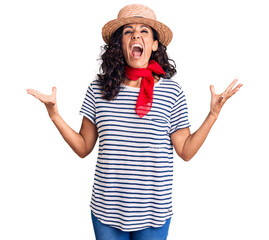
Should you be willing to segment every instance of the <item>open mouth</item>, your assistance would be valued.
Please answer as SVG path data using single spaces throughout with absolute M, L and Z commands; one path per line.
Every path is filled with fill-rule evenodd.
M 141 56 L 143 52 L 143 48 L 141 44 L 135 44 L 133 45 L 132 45 L 131 49 L 131 53 L 133 58 L 137 58 L 141 57 Z

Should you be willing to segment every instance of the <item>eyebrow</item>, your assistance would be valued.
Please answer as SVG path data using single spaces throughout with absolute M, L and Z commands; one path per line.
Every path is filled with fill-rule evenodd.
M 130 25 L 126 25 L 128 26 L 124 26 L 124 29 L 129 28 L 133 29 L 134 28 Z M 146 25 L 143 25 L 139 27 L 141 28 L 145 27 L 149 29 L 150 28 Z

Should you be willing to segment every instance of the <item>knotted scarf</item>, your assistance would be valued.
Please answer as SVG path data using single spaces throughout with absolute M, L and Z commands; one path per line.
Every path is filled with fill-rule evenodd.
M 128 66 L 125 66 L 125 71 L 126 77 L 130 80 L 137 80 L 142 77 L 140 91 L 138 96 L 135 110 L 136 112 L 139 116 L 141 118 L 147 114 L 151 109 L 153 100 L 154 77 L 152 76 L 152 72 L 153 72 L 159 75 L 162 74 L 166 75 L 165 74 L 164 70 L 162 68 L 156 61 L 152 60 L 148 64 L 147 68 L 132 68 Z

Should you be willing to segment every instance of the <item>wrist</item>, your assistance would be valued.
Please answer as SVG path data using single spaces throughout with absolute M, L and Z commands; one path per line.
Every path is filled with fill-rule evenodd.
M 214 122 L 218 119 L 218 115 L 220 114 L 214 113 L 210 111 L 208 115 L 210 119 L 211 118 Z
M 50 105 L 46 105 L 47 111 L 49 116 L 52 121 L 56 120 L 60 115 L 59 114 L 57 107 L 55 105 L 51 106 Z
M 50 119 L 54 122 L 58 119 L 60 118 L 60 117 L 59 113 L 56 113 L 49 115 Z

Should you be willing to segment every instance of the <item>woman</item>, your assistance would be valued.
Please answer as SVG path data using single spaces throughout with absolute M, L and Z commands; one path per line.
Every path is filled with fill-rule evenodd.
M 142 240 L 161 239 L 167 239 L 170 220 L 173 213 L 171 200 L 173 167 L 173 146 L 178 155 L 185 161 L 189 161 L 200 148 L 217 118 L 225 102 L 241 88 L 242 84 L 238 84 L 234 89 L 237 79 L 221 94 L 216 94 L 213 86 L 210 86 L 211 94 L 211 105 L 209 114 L 199 129 L 194 133 L 190 134 L 186 100 L 181 86 L 172 78 L 176 71 L 172 60 L 168 59 L 166 49 L 172 38 L 172 32 L 167 26 L 157 21 L 154 12 L 148 7 L 138 4 L 125 6 L 119 13 L 118 18 L 107 23 L 103 28 L 102 34 L 106 45 L 102 57 L 101 72 L 96 80 L 92 81 L 87 91 L 80 113 L 83 117 L 82 125 L 79 134 L 70 128 L 59 115 L 56 100 L 56 88 L 54 87 L 50 96 L 45 95 L 29 88 L 28 93 L 34 96 L 45 104 L 51 119 L 65 140 L 80 157 L 85 157 L 92 151 L 99 135 L 99 150 L 97 162 L 91 203 L 92 217 L 95 233 L 97 240 L 130 239 Z

